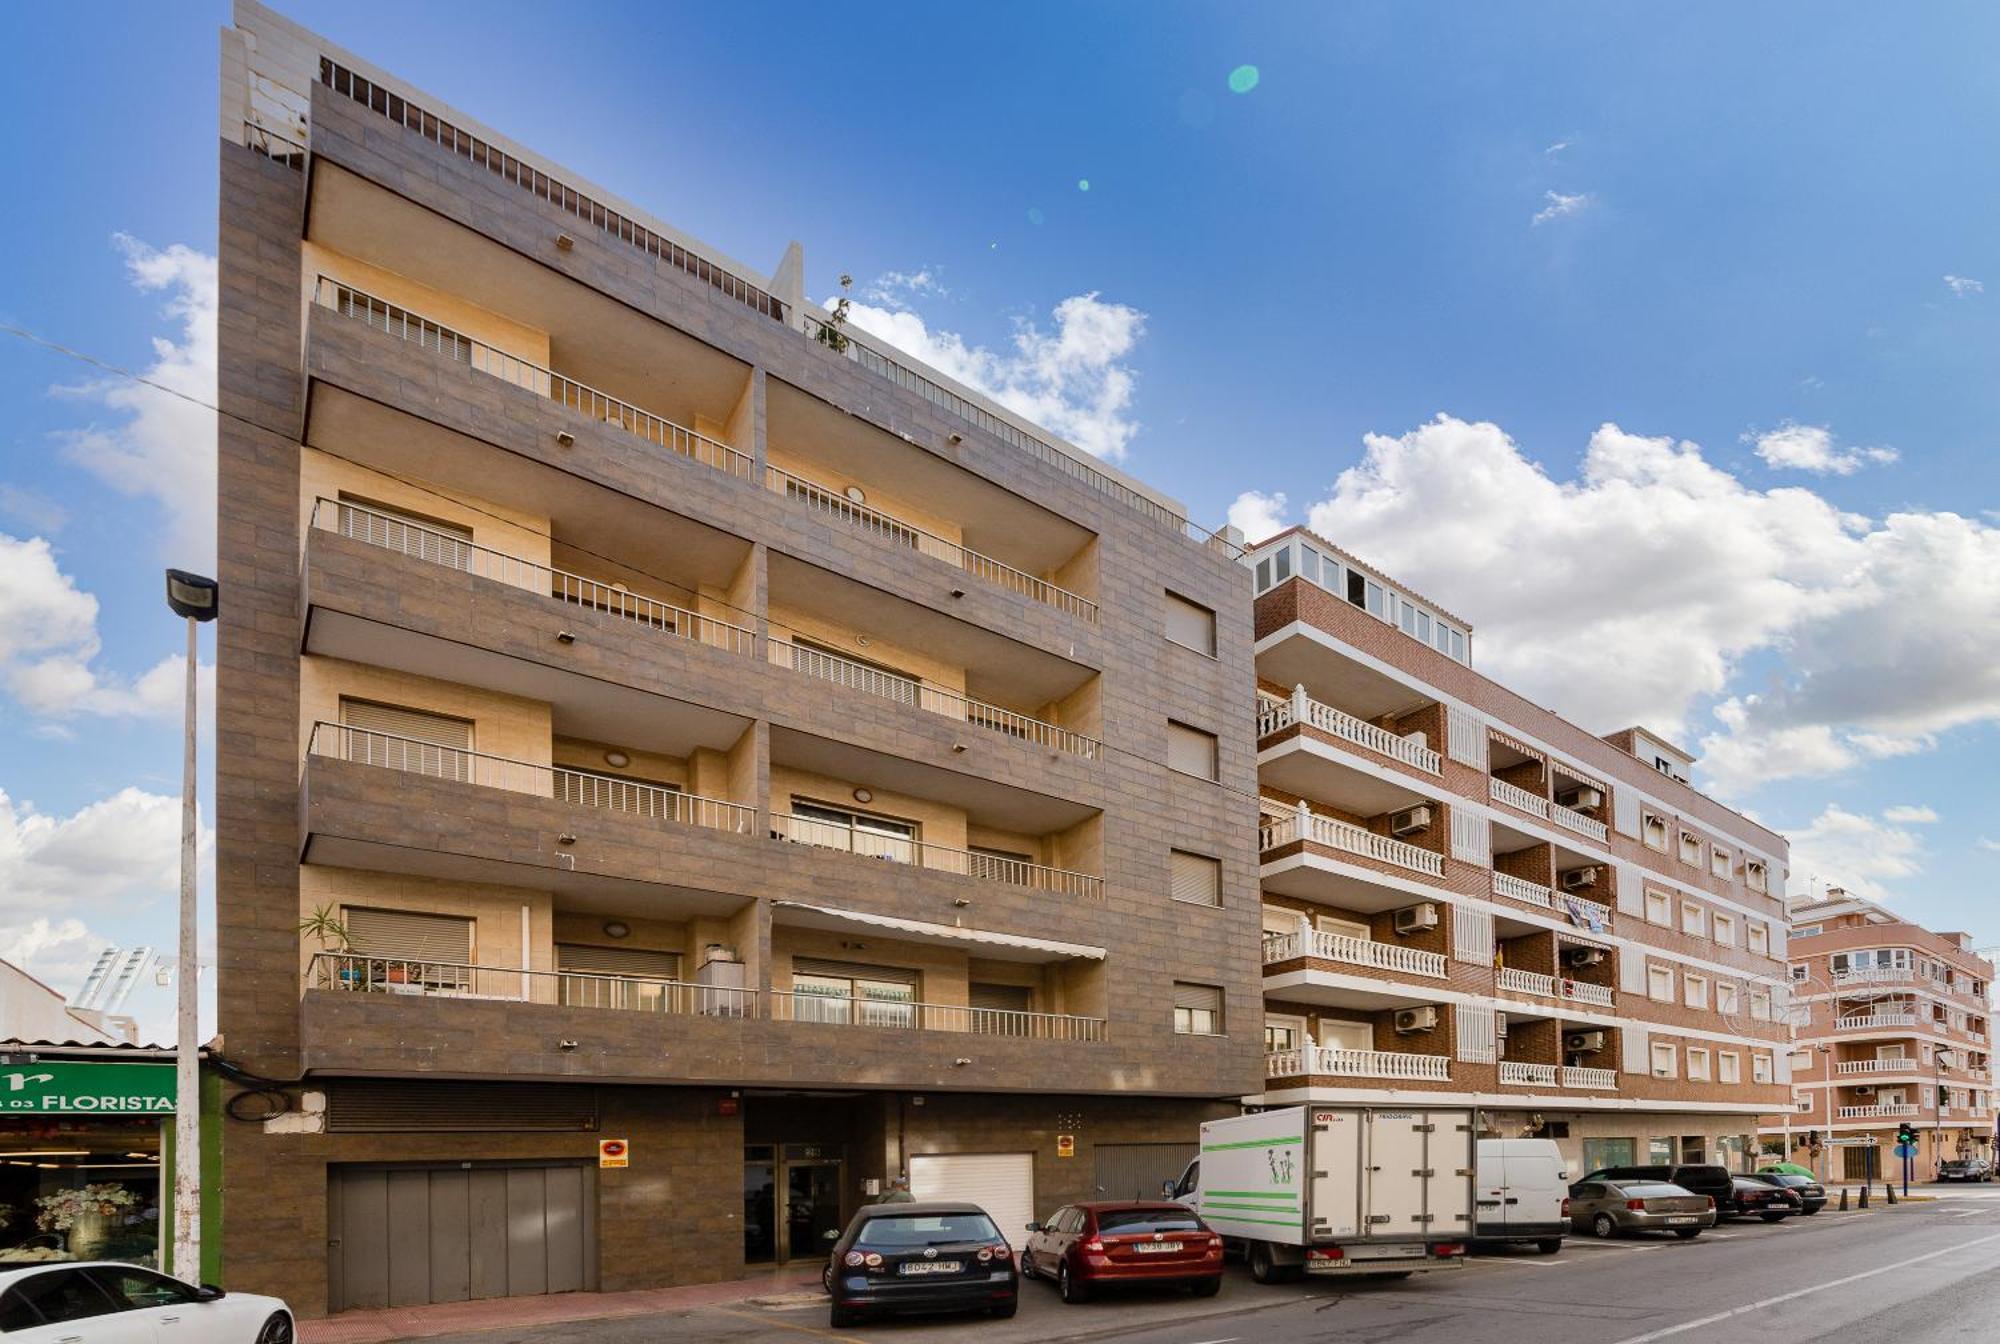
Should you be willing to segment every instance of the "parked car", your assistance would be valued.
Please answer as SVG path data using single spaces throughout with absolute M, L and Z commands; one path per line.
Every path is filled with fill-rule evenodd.
M 1669 1230 L 1682 1239 L 1692 1239 L 1716 1224 L 1716 1207 L 1712 1199 L 1675 1184 L 1645 1179 L 1614 1180 L 1601 1178 L 1589 1178 L 1571 1185 L 1569 1193 L 1571 1227 L 1603 1240 L 1634 1231 Z
M 1987 1160 L 1979 1158 L 1946 1160 L 1938 1165 L 1936 1179 L 1941 1182 L 1949 1181 L 1987 1182 L 1993 1178 L 1993 1168 Z
M 227 1293 L 213 1286 L 197 1287 L 155 1271 L 124 1263 L 98 1261 L 40 1265 L 0 1272 L 0 1332 L 12 1344 L 123 1344 L 177 1336 L 207 1344 L 294 1344 L 296 1323 L 286 1303 L 274 1297 Z
M 1193 1211 L 1175 1202 L 1098 1202 L 1065 1206 L 1045 1221 L 1027 1224 L 1031 1236 L 1021 1255 L 1022 1277 L 1051 1279 L 1064 1303 L 1079 1303 L 1104 1286 L 1127 1283 L 1166 1283 L 1190 1288 L 1196 1296 L 1213 1296 L 1220 1290 L 1223 1268 L 1223 1241 Z
M 1757 1173 L 1747 1178 L 1789 1190 L 1801 1200 L 1800 1212 L 1808 1216 L 1816 1214 L 1829 1202 L 1823 1185 L 1814 1178 L 1787 1173 L 1766 1171 Z
M 1002 1319 L 1015 1315 L 1019 1280 L 1011 1247 L 987 1213 L 975 1204 L 954 1202 L 906 1202 L 863 1206 L 831 1250 L 822 1281 L 831 1297 L 830 1326 L 835 1329 L 851 1327 L 870 1315 L 983 1312 Z
M 1582 1180 L 1649 1181 L 1679 1185 L 1691 1193 L 1708 1196 L 1715 1201 L 1718 1211 L 1722 1210 L 1733 1195 L 1731 1174 L 1721 1165 L 1682 1163 L 1620 1166 L 1600 1169 L 1585 1174 Z
M 1476 1223 L 1475 1241 L 1486 1244 L 1532 1242 L 1541 1254 L 1560 1252 L 1564 1235 L 1570 1230 L 1567 1177 L 1558 1143 L 1548 1139 L 1479 1139 L 1477 1144 Z
M 1791 1190 L 1752 1176 L 1733 1176 L 1731 1195 L 1727 1201 L 1718 1203 L 1718 1219 L 1755 1215 L 1766 1223 L 1775 1223 L 1802 1210 L 1802 1197 Z

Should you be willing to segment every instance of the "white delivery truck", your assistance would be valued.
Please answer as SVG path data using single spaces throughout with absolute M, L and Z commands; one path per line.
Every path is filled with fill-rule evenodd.
M 1175 1188 L 1175 1194 L 1246 1257 L 1254 1278 L 1265 1283 L 1297 1274 L 1406 1276 L 1413 1271 L 1460 1266 L 1474 1230 L 1475 1122 L 1469 1107 L 1311 1105 L 1264 1111 L 1202 1124 L 1199 1153 Z

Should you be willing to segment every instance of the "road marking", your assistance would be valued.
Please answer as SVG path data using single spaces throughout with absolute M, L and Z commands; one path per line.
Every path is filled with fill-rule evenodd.
M 802 1333 L 845 1344 L 867 1344 L 851 1336 L 837 1334 L 829 1330 L 772 1319 L 767 1315 L 737 1310 L 726 1307 L 712 1307 L 708 1310 L 758 1323 L 763 1325 Z
M 1192 1342 L 1192 1344 L 1236 1344 L 1241 1337 L 1225 1337 L 1220 1339 Z
M 1963 1209 L 1957 1210 L 1946 1211 L 1946 1216 L 1958 1217 L 1977 1216 L 1988 1211 L 1981 1209 Z
M 2000 1240 L 1999 1233 L 1911 1258 L 1884 1265 L 1816 1285 L 1742 1305 L 1720 1313 L 1622 1340 L 1617 1344 L 1647 1344 L 1773 1306 L 1860 1281 Z

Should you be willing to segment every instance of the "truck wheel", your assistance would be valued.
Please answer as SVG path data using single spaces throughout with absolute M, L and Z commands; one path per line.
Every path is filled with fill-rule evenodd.
M 1278 1281 L 1279 1275 L 1269 1244 L 1261 1242 L 1253 1242 L 1249 1245 L 1247 1256 L 1250 1272 L 1254 1281 L 1261 1284 L 1268 1284 Z
M 1560 1253 L 1563 1244 L 1561 1238 L 1553 1238 L 1539 1241 L 1535 1243 L 1537 1252 L 1544 1255 Z

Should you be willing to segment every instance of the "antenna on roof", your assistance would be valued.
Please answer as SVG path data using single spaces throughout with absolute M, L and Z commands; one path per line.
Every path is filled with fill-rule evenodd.
M 112 1014 L 118 1012 L 130 996 L 138 980 L 157 959 L 153 948 L 144 946 L 131 949 L 108 947 L 102 951 L 82 986 L 69 1002 L 69 1007 Z

